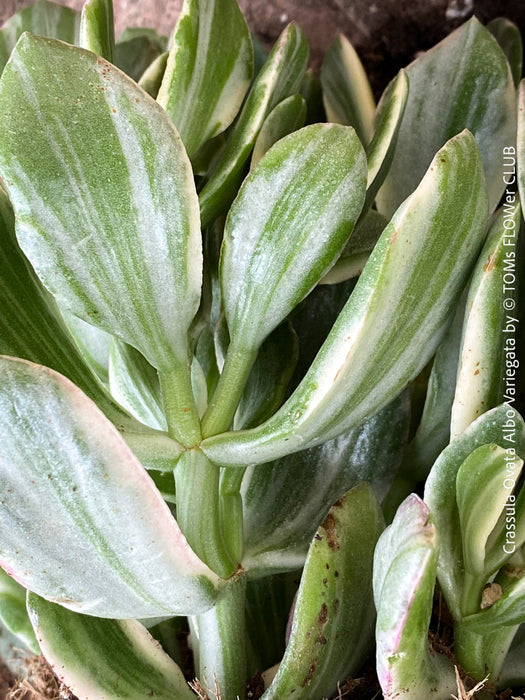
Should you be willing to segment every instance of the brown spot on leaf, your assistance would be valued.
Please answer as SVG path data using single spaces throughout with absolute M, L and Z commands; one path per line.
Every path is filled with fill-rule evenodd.
M 483 271 L 487 272 L 493 269 L 495 264 L 495 255 L 491 255 L 488 260 L 483 267 Z
M 310 666 L 306 677 L 301 685 L 303 688 L 310 684 L 312 680 L 314 674 L 317 667 L 317 658 L 316 660 L 315 658 Z
M 322 525 L 323 529 L 326 531 L 327 537 L 328 546 L 333 550 L 339 550 L 340 546 L 338 541 L 336 529 L 336 521 L 334 517 L 330 511 L 326 517 Z
M 321 609 L 317 618 L 318 623 L 320 628 L 324 627 L 328 619 L 328 608 L 326 604 L 327 603 L 323 603 L 321 607 Z

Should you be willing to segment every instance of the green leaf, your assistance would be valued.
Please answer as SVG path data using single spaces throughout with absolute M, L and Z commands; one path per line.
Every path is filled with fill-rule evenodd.
M 336 284 L 351 279 L 360 275 L 371 253 L 387 224 L 387 220 L 376 211 L 372 209 L 365 214 L 357 224 L 355 230 L 346 244 L 340 257 L 336 263 L 320 281 L 319 284 Z
M 366 176 L 366 162 L 363 150 L 353 129 L 336 125 L 312 125 L 281 139 L 268 153 L 245 182 L 228 215 L 221 254 L 220 271 L 223 301 L 232 345 L 238 351 L 255 351 L 269 334 L 310 291 L 338 257 L 355 224 L 363 204 Z
M 159 379 L 156 371 L 138 351 L 115 338 L 111 344 L 109 363 L 109 378 L 110 390 L 114 398 L 132 415 L 145 424 L 155 429 L 163 431 L 167 430 L 166 418 L 163 411 Z
M 3 447 L 0 459 L 0 474 L 5 488 L 0 515 L 1 538 L 0 559 L 1 565 L 28 589 L 71 609 L 103 617 L 124 618 L 196 613 L 212 606 L 221 582 L 193 553 L 153 483 L 117 432 L 95 406 L 80 390 L 54 371 L 12 358 L 3 358 L 0 362 L 2 372 L 0 441 Z
M 454 438 L 469 426 L 479 415 L 511 398 L 508 393 L 516 390 L 506 386 L 516 374 L 517 359 L 513 362 L 509 354 L 516 355 L 516 333 L 518 326 L 518 313 L 513 310 L 516 306 L 517 294 L 515 282 L 506 283 L 516 277 L 517 240 L 521 222 L 521 208 L 515 192 L 508 192 L 504 206 L 500 210 L 489 232 L 487 240 L 476 265 L 470 285 L 463 328 L 461 352 L 451 417 L 451 434 Z
M 296 131 L 304 126 L 306 115 L 306 104 L 302 96 L 297 94 L 289 97 L 278 104 L 267 117 L 260 131 L 253 150 L 251 161 L 251 170 L 253 170 L 267 151 L 279 140 L 285 136 Z
M 310 543 L 317 527 L 327 515 L 328 507 L 347 491 L 364 480 L 371 484 L 378 499 L 382 499 L 388 489 L 402 457 L 408 435 L 410 408 L 408 398 L 405 393 L 360 426 L 318 447 L 285 457 L 272 463 L 247 468 L 242 485 L 244 535 L 243 567 L 249 571 L 251 577 L 262 576 L 274 571 L 290 571 L 302 566 Z
M 488 608 L 464 618 L 463 623 L 468 630 L 481 635 L 496 631 L 502 627 L 507 627 L 522 624 L 525 620 L 525 580 L 523 567 L 517 567 L 513 573 L 513 567 L 509 567 L 508 573 L 514 580 L 504 591 L 501 598 Z
M 326 117 L 323 104 L 323 99 L 321 83 L 316 73 L 313 68 L 308 68 L 306 71 L 299 89 L 299 92 L 306 102 L 307 107 L 306 124 L 312 124 L 322 122 L 326 122 Z
M 86 0 L 83 6 L 79 34 L 79 46 L 87 49 L 101 56 L 112 63 L 114 62 L 115 42 L 113 8 L 112 0 Z
M 0 567 L 0 621 L 8 630 L 22 640 L 27 647 L 36 654 L 40 654 L 40 649 L 27 613 L 26 604 L 26 590 Z
M 45 0 L 39 0 L 15 14 L 6 22 L 0 30 L 0 74 L 3 69 L 20 36 L 27 31 L 39 35 L 61 40 L 71 44 L 75 44 L 79 33 L 80 13 L 56 3 Z
M 367 149 L 368 171 L 367 193 L 364 207 L 364 211 L 368 210 L 373 203 L 379 190 L 387 175 L 393 160 L 399 131 L 407 103 L 409 91 L 409 83 L 406 71 L 401 70 L 397 77 L 392 81 L 385 91 L 378 106 L 374 121 L 374 136 Z
M 139 81 L 150 65 L 166 51 L 166 41 L 153 30 L 141 28 L 126 29 L 125 31 L 115 46 L 115 65 L 135 81 Z
M 194 700 L 195 696 L 189 688 L 179 667 L 169 657 L 141 624 L 135 620 L 109 620 L 80 614 L 48 602 L 36 595 L 28 594 L 28 609 L 44 655 L 60 679 L 79 697 L 103 700 L 115 700 L 119 698 L 154 698 L 160 700 Z
M 188 351 L 187 332 L 199 306 L 201 281 L 201 242 L 196 193 L 190 164 L 179 138 L 165 113 L 154 101 L 118 70 L 93 54 L 55 41 L 27 35 L 21 39 L 2 78 L 0 89 L 0 166 L 17 218 L 18 241 L 43 282 L 71 312 L 134 345 L 155 367 L 172 369 L 174 363 L 187 364 Z
M 465 569 L 469 574 L 478 576 L 485 580 L 494 572 L 487 570 L 486 557 L 486 550 L 489 537 L 498 523 L 521 471 L 524 462 L 520 459 L 513 463 L 512 478 L 507 479 L 510 473 L 508 469 L 507 451 L 495 444 L 486 444 L 475 449 L 462 464 L 458 471 L 456 481 L 456 496 L 463 547 L 463 560 Z
M 499 17 L 494 19 L 486 25 L 487 28 L 499 43 L 509 63 L 516 87 L 518 87 L 522 75 L 523 59 L 523 46 L 520 29 L 511 21 L 503 17 Z
M 333 506 L 312 541 L 303 573 L 294 610 L 290 637 L 285 654 L 275 678 L 263 696 L 264 700 L 296 698 L 307 700 L 313 698 L 330 697 L 337 688 L 337 684 L 359 670 L 373 642 L 374 611 L 371 580 L 374 547 L 384 526 L 381 510 L 369 485 L 361 484 L 350 491 Z
M 507 403 L 482 415 L 475 421 L 444 450 L 435 463 L 426 482 L 424 498 L 431 511 L 440 536 L 440 549 L 438 571 L 438 577 L 448 605 L 455 619 L 462 618 L 461 593 L 465 577 L 459 515 L 457 508 L 455 495 L 457 474 L 462 464 L 472 452 L 483 445 L 496 444 L 523 458 L 525 454 L 525 424 L 517 412 Z
M 326 52 L 324 56 L 321 68 L 321 83 L 323 91 L 323 101 L 328 121 L 354 127 L 362 143 L 366 146 L 372 138 L 375 103 L 371 87 L 365 71 L 353 46 L 344 35 L 340 34 Z
M 212 460 L 225 466 L 265 462 L 330 439 L 358 424 L 394 398 L 423 368 L 435 352 L 479 250 L 485 229 L 487 204 L 479 153 L 472 135 L 465 131 L 453 139 L 438 153 L 417 190 L 400 208 L 381 236 L 351 296 L 301 384 L 278 412 L 268 421 L 257 429 L 208 438 L 200 446 Z
M 377 652 L 377 673 L 386 700 L 392 700 L 401 696 L 415 700 L 432 697 L 447 699 L 456 687 L 453 666 L 445 657 L 430 649 L 428 638 L 428 632 L 432 609 L 438 553 L 437 529 L 432 521 L 427 506 L 413 493 L 401 505 L 392 524 L 380 538 L 375 552 L 373 582 L 374 596 L 377 612 L 376 636 Z
M 377 198 L 379 212 L 389 216 L 416 187 L 435 153 L 446 141 L 466 128 L 473 133 L 480 149 L 488 188 L 490 211 L 495 210 L 505 186 L 502 179 L 501 158 L 504 147 L 515 144 L 515 88 L 505 55 L 490 32 L 481 25 L 477 19 L 473 18 L 406 68 L 410 85 L 410 92 L 398 137 L 394 159 L 384 185 Z
M 202 227 L 206 228 L 222 213 L 227 210 L 236 195 L 245 173 L 245 166 L 249 158 L 260 130 L 267 116 L 279 102 L 297 92 L 305 72 L 308 56 L 308 46 L 304 33 L 292 23 L 284 30 L 250 89 L 243 108 L 233 128 L 226 147 L 209 180 L 199 195 Z
M 240 107 L 253 75 L 253 51 L 251 38 L 247 24 L 236 0 L 185 0 L 181 13 L 174 31 L 166 72 L 157 98 L 173 121 L 191 158 L 206 141 L 224 131 L 232 122 Z

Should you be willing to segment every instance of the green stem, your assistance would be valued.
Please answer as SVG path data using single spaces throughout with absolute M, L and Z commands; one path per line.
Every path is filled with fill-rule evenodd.
M 176 488 L 177 512 L 177 521 L 189 544 L 199 557 L 222 578 L 229 578 L 237 569 L 237 561 L 231 555 L 223 535 L 221 520 L 221 510 L 219 494 L 219 468 L 207 459 L 199 449 L 193 449 L 185 452 L 180 458 L 174 471 Z
M 169 435 L 187 448 L 191 448 L 199 444 L 202 438 L 199 419 L 192 388 L 190 363 L 177 365 L 171 372 L 159 373 L 159 378 L 167 423 Z
M 483 680 L 488 677 L 490 685 L 496 687 L 501 670 L 512 641 L 519 627 L 503 627 L 493 632 L 483 635 L 472 632 L 467 623 L 457 621 L 454 628 L 454 651 L 456 659 L 468 675 L 479 681 Z M 492 693 L 486 697 L 493 697 Z
M 257 354 L 257 351 L 242 349 L 237 349 L 231 344 L 228 349 L 223 369 L 212 399 L 202 420 L 202 427 L 203 437 L 208 437 L 224 432 L 229 429 Z
M 481 598 L 486 579 L 482 580 L 480 576 L 472 575 L 465 571 L 464 581 L 461 594 L 461 611 L 464 616 L 474 614 L 480 611 L 481 607 Z
M 221 473 L 220 486 L 221 510 L 223 533 L 229 550 L 238 562 L 242 559 L 244 541 L 243 540 L 243 508 L 242 499 L 240 495 L 240 490 L 243 478 L 245 472 L 245 468 L 224 468 Z
M 214 607 L 207 612 L 197 617 L 197 624 L 199 640 L 198 658 L 199 662 L 199 678 L 204 687 L 214 693 L 217 685 L 220 691 L 220 697 L 226 700 L 246 697 L 246 669 L 247 665 L 245 615 L 245 600 L 246 582 L 245 577 L 243 573 L 232 578 Z

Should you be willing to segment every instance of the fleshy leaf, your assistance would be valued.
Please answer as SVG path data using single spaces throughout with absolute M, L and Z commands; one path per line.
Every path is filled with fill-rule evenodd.
M 80 13 L 68 7 L 46 0 L 39 0 L 14 15 L 6 22 L 0 30 L 0 75 L 20 36 L 27 31 L 39 35 L 61 40 L 71 44 L 75 44 L 79 33 Z
M 232 345 L 239 350 L 254 351 L 308 293 L 338 257 L 355 224 L 363 204 L 366 179 L 366 161 L 362 147 L 353 129 L 336 125 L 312 125 L 287 136 L 274 145 L 245 182 L 228 215 L 221 254 L 220 271 L 223 300 Z
M 225 130 L 232 122 L 240 107 L 253 75 L 253 53 L 251 37 L 245 20 L 236 0 L 185 0 L 174 32 L 167 66 L 157 99 L 173 121 L 191 158 L 205 142 Z
M 487 609 L 464 618 L 463 623 L 470 631 L 480 634 L 485 634 L 496 631 L 502 627 L 508 627 L 525 623 L 525 579 L 523 567 L 518 567 L 513 575 L 511 566 L 508 571 L 503 570 L 506 574 L 510 574 L 516 580 L 504 590 L 502 597 Z
M 442 700 L 449 698 L 456 685 L 452 664 L 443 656 L 429 649 L 428 632 L 432 609 L 438 553 L 438 544 L 436 528 L 424 503 L 414 493 L 402 503 L 391 526 L 380 537 L 375 553 L 373 582 L 375 603 L 377 611 L 376 642 L 377 673 L 386 700 L 392 700 L 401 696 L 415 700 L 433 697 Z
M 525 457 L 525 426 L 521 417 L 511 406 L 505 404 L 482 415 L 475 421 L 444 450 L 435 463 L 426 482 L 424 498 L 431 511 L 440 536 L 440 547 L 438 573 L 440 584 L 450 609 L 455 619 L 462 618 L 461 593 L 465 577 L 459 517 L 455 495 L 457 474 L 462 464 L 475 449 L 484 445 L 495 444 L 513 452 L 521 457 Z
M 293 570 L 302 566 L 309 545 L 317 527 L 327 515 L 328 507 L 347 491 L 364 480 L 371 484 L 378 499 L 383 499 L 401 459 L 408 435 L 410 406 L 407 395 L 402 395 L 360 426 L 318 447 L 285 457 L 272 463 L 247 468 L 242 485 L 244 530 L 244 554 L 242 563 L 252 577 L 263 575 L 267 572 Z
M 290 637 L 285 654 L 275 678 L 263 696 L 264 700 L 297 698 L 304 700 L 331 696 L 339 682 L 358 671 L 373 642 L 374 611 L 371 580 L 374 547 L 384 526 L 382 513 L 369 485 L 361 484 L 347 493 L 331 509 L 312 541 L 302 576 L 294 611 Z
M 115 39 L 114 28 L 113 5 L 112 0 L 86 0 L 83 6 L 79 34 L 79 45 L 101 56 L 110 62 L 114 64 Z
M 167 45 L 167 38 L 159 35 L 152 29 L 136 27 L 138 28 L 127 28 L 121 36 L 115 47 L 115 64 L 130 77 L 135 81 L 139 81 L 149 66 L 166 51 Z
M 279 102 L 297 92 L 303 78 L 308 58 L 308 46 L 304 33 L 296 26 L 291 24 L 282 33 L 263 67 L 252 85 L 240 114 L 234 126 L 225 149 L 210 178 L 199 195 L 202 227 L 206 228 L 222 213 L 227 210 L 236 195 L 245 173 L 245 168 L 260 130 L 267 116 Z
M 108 373 L 110 346 L 114 337 L 93 325 L 86 322 L 66 310 L 62 310 L 61 315 L 79 351 L 87 364 L 93 371 L 104 385 L 108 387 L 109 379 Z M 26 359 L 33 359 L 28 357 Z
M 456 496 L 463 547 L 463 560 L 465 569 L 469 574 L 478 576 L 485 580 L 494 572 L 486 570 L 485 554 L 488 539 L 498 522 L 521 471 L 524 462 L 519 458 L 513 464 L 512 479 L 509 475 L 507 451 L 495 444 L 487 444 L 476 448 L 464 461 L 458 471 L 456 479 Z
M 141 76 L 138 82 L 139 86 L 155 99 L 156 99 L 159 91 L 167 64 L 168 56 L 168 52 L 163 52 L 149 65 Z
M 162 649 L 141 623 L 135 620 L 110 620 L 79 614 L 47 601 L 34 594 L 28 594 L 28 609 L 44 655 L 58 676 L 78 698 L 96 698 L 100 700 L 115 700 L 119 698 L 154 698 L 160 700 L 192 700 L 196 699 L 185 680 L 181 670 Z
M 375 103 L 371 87 L 365 71 L 353 46 L 344 35 L 340 34 L 334 42 L 325 53 L 321 69 L 321 83 L 323 91 L 323 101 L 328 121 L 354 127 L 362 143 L 365 147 L 372 139 Z
M 187 363 L 187 331 L 199 306 L 201 281 L 201 243 L 197 198 L 190 164 L 178 136 L 162 108 L 113 66 L 91 53 L 51 40 L 27 35 L 20 40 L 0 83 L 0 166 L 17 218 L 17 235 L 21 246 L 45 285 L 75 314 L 136 346 L 155 367 L 172 369 L 174 362 Z
M 220 581 L 193 553 L 152 481 L 113 427 L 96 407 L 80 390 L 54 371 L 12 358 L 4 358 L 0 361 L 2 372 L 0 441 L 2 445 L 0 468 L 5 489 L 0 512 L 1 542 L 0 561 L 5 569 L 31 591 L 71 609 L 102 617 L 141 618 L 200 612 L 213 604 Z
M 34 653 L 39 654 L 40 649 L 28 616 L 26 606 L 26 590 L 12 578 L 0 567 L 0 621 L 8 630 L 22 640 Z
M 511 21 L 503 17 L 497 17 L 487 24 L 487 28 L 496 39 L 501 47 L 509 63 L 512 73 L 515 85 L 518 86 L 522 75 L 523 59 L 523 46 L 520 29 Z
M 251 160 L 251 169 L 253 170 L 267 151 L 279 140 L 285 136 L 303 127 L 305 122 L 306 114 L 306 104 L 301 95 L 296 94 L 289 97 L 278 104 L 267 117 L 260 131 L 255 144 Z
M 212 460 L 225 466 L 266 462 L 288 453 L 309 447 L 336 436 L 358 424 L 394 398 L 422 369 L 433 355 L 479 251 L 484 234 L 487 211 L 486 193 L 478 150 L 471 134 L 464 132 L 450 141 L 438 153 L 417 190 L 399 209 L 381 236 L 351 296 L 301 384 L 278 412 L 268 421 L 254 430 L 226 434 L 206 439 L 200 446 Z
M 410 84 L 410 93 L 399 133 L 393 162 L 377 200 L 379 211 L 388 217 L 415 188 L 435 153 L 446 141 L 466 128 L 473 133 L 480 149 L 488 188 L 490 211 L 495 210 L 505 186 L 501 174 L 501 155 L 505 146 L 513 145 L 515 137 L 515 90 L 512 77 L 505 55 L 492 35 L 474 17 L 406 68 Z
M 454 438 L 469 426 L 479 415 L 509 399 L 506 380 L 513 364 L 517 367 L 517 358 L 513 363 L 510 354 L 516 352 L 516 333 L 518 326 L 518 314 L 515 310 L 517 296 L 516 283 L 505 283 L 516 278 L 517 243 L 521 220 L 521 208 L 515 192 L 507 192 L 505 206 L 499 212 L 491 228 L 486 242 L 474 271 L 470 285 L 463 328 L 461 352 L 451 417 L 451 434 Z

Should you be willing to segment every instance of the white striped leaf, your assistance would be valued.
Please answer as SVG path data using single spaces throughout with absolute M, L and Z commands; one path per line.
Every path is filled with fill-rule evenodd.
M 157 99 L 174 122 L 190 157 L 194 155 L 203 144 L 226 129 L 234 119 L 240 107 L 253 75 L 253 51 L 251 38 L 247 24 L 236 0 L 185 0 L 174 32 L 166 70 Z
M 374 598 L 377 611 L 376 636 L 376 664 L 379 681 L 386 700 L 402 697 L 414 700 L 433 697 L 447 699 L 456 687 L 453 666 L 447 658 L 431 649 L 427 638 L 432 610 L 438 553 L 438 541 L 436 527 L 425 504 L 413 493 L 401 505 L 391 526 L 387 528 L 380 538 L 375 551 L 373 580 Z
M 438 577 L 448 605 L 455 619 L 460 619 L 462 615 L 461 593 L 465 576 L 459 515 L 456 504 L 456 478 L 462 464 L 474 450 L 484 445 L 495 444 L 505 448 L 513 448 L 519 457 L 525 458 L 525 426 L 522 419 L 517 412 L 508 405 L 504 404 L 485 413 L 476 420 L 445 449 L 436 461 L 426 481 L 424 499 L 431 511 L 440 535 L 440 546 L 438 570 Z M 510 426 L 513 431 L 511 443 L 505 438 Z
M 110 346 L 113 340 L 113 336 L 86 322 L 66 310 L 62 310 L 61 314 L 68 329 L 76 344 L 78 349 L 85 361 L 105 386 L 108 386 L 109 380 L 108 371 Z
M 113 427 L 91 401 L 77 388 L 56 372 L 21 360 L 3 358 L 0 362 L 2 377 L 0 408 L 3 418 L 0 428 L 0 479 L 5 486 L 0 511 L 0 561 L 3 567 L 31 591 L 71 609 L 102 617 L 141 618 L 200 612 L 212 606 L 221 581 L 194 554 L 150 478 Z
M 301 95 L 297 94 L 289 97 L 278 104 L 267 117 L 263 125 L 256 141 L 252 155 L 250 169 L 253 170 L 268 150 L 279 140 L 285 136 L 303 127 L 305 122 L 306 114 L 306 103 Z
M 135 620 L 110 620 L 79 614 L 47 601 L 34 594 L 29 594 L 27 603 L 30 616 L 44 655 L 61 681 L 77 696 L 82 699 L 115 700 L 122 698 L 152 698 L 159 700 L 196 700 L 187 683 L 179 667 L 163 650 L 141 623 Z
M 362 207 L 366 183 L 366 158 L 354 129 L 337 125 L 312 125 L 287 136 L 274 145 L 246 180 L 229 213 L 226 223 L 220 261 L 220 275 L 223 301 L 232 345 L 238 349 L 255 351 L 269 334 L 311 290 L 334 263 L 351 233 Z
M 502 179 L 501 160 L 504 147 L 515 144 L 515 87 L 505 55 L 492 35 L 474 17 L 415 61 L 406 69 L 410 85 L 409 97 L 398 136 L 394 159 L 384 184 L 377 197 L 378 210 L 389 217 L 404 199 L 415 189 L 435 153 L 446 141 L 466 128 L 473 133 L 480 149 L 489 195 L 490 211 L 495 210 L 505 186 Z
M 266 62 L 257 76 L 248 94 L 244 105 L 232 130 L 225 149 L 210 178 L 199 195 L 202 227 L 206 228 L 222 213 L 227 210 L 236 195 L 245 173 L 245 168 L 260 130 L 267 116 L 278 103 L 298 91 L 304 75 L 308 58 L 308 46 L 304 33 L 295 25 L 291 24 L 283 32 L 277 41 Z
M 0 75 L 6 63 L 20 36 L 26 31 L 39 35 L 62 40 L 75 45 L 79 34 L 80 14 L 74 10 L 59 4 L 45 0 L 38 0 L 14 15 L 6 22 L 0 30 Z
M 141 76 L 138 82 L 139 86 L 155 99 L 157 97 L 167 65 L 168 56 L 168 52 L 164 52 L 154 59 Z
M 113 5 L 112 0 L 86 0 L 83 6 L 82 10 L 79 34 L 79 46 L 87 49 L 101 56 L 114 64 L 115 37 L 114 30 Z
M 306 561 L 295 605 L 289 641 L 276 676 L 263 696 L 263 700 L 307 700 L 330 697 L 337 689 L 338 684 L 359 670 L 372 645 L 375 614 L 371 581 L 374 548 L 384 526 L 382 512 L 369 484 L 360 484 L 348 492 L 332 507 L 313 538 Z
M 513 464 L 512 477 L 510 477 L 508 454 L 504 448 L 492 443 L 477 447 L 464 461 L 458 471 L 456 479 L 456 496 L 463 547 L 463 559 L 465 570 L 468 574 L 477 576 L 485 582 L 494 571 L 488 571 L 486 560 L 489 536 L 496 537 L 505 524 L 500 522 L 500 517 L 504 510 L 508 497 L 513 495 L 513 491 L 523 466 L 523 460 L 517 458 Z
M 340 34 L 324 55 L 321 71 L 321 83 L 323 91 L 323 101 L 328 121 L 354 127 L 365 148 L 372 139 L 375 108 L 374 96 L 365 71 L 353 46 L 344 35 Z
M 484 235 L 487 212 L 487 201 L 479 153 L 472 135 L 465 131 L 450 141 L 438 153 L 417 190 L 399 209 L 381 236 L 351 296 L 301 384 L 278 412 L 263 425 L 253 430 L 222 435 L 205 440 L 201 446 L 211 459 L 225 466 L 265 462 L 328 440 L 358 424 L 394 398 L 422 369 L 434 353 L 476 258 Z
M 188 363 L 187 332 L 199 306 L 201 281 L 201 243 L 197 197 L 190 164 L 177 133 L 163 110 L 145 93 L 113 66 L 91 53 L 51 40 L 26 35 L 20 40 L 0 83 L 0 166 L 17 218 L 17 234 L 20 245 L 48 289 L 73 313 L 136 346 L 155 367 L 170 370 L 174 363 Z
M 517 364 L 516 353 L 516 333 L 518 326 L 518 314 L 515 310 L 517 299 L 516 283 L 505 283 L 516 278 L 517 244 L 521 221 L 521 209 L 516 193 L 506 194 L 506 203 L 500 210 L 490 229 L 487 240 L 476 265 L 470 285 L 463 328 L 461 349 L 454 401 L 452 407 L 450 432 L 452 437 L 456 437 L 484 412 L 500 404 L 504 399 L 509 400 L 510 396 L 504 395 L 513 389 L 506 386 L 506 362 Z M 510 311 L 505 310 L 507 302 L 512 304 Z

